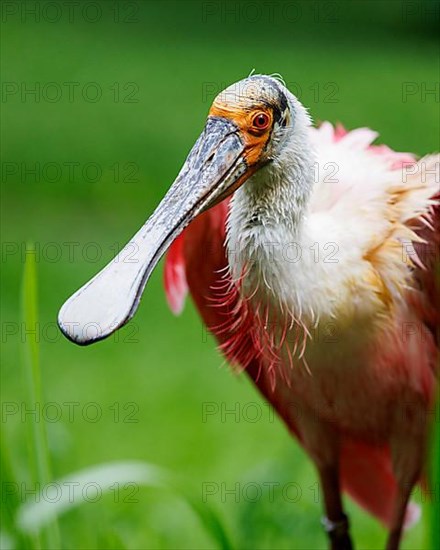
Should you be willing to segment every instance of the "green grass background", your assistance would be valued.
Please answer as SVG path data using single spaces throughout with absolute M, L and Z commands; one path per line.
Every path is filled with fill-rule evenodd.
M 369 126 L 380 132 L 380 140 L 396 149 L 424 154 L 439 149 L 439 104 L 435 94 L 422 96 L 423 85 L 431 89 L 438 78 L 438 49 L 435 32 L 437 2 L 295 2 L 287 17 L 282 17 L 281 2 L 272 3 L 273 17 L 269 17 L 267 3 L 233 2 L 133 2 L 135 23 L 124 23 L 132 9 L 119 2 L 122 22 L 114 23 L 115 2 L 98 2 L 103 16 L 95 23 L 86 22 L 77 12 L 70 24 L 65 9 L 59 22 L 21 20 L 21 13 L 3 18 L 1 44 L 2 81 L 18 84 L 80 82 L 71 103 L 65 90 L 59 102 L 22 100 L 19 93 L 2 97 L 1 163 L 19 163 L 18 174 L 2 174 L 2 401 L 26 404 L 27 396 L 21 356 L 26 337 L 19 307 L 25 241 L 35 242 L 39 290 L 41 380 L 44 402 L 55 402 L 64 410 L 60 421 L 46 424 L 53 477 L 109 460 L 138 459 L 162 466 L 180 475 L 200 500 L 204 481 L 222 484 L 228 489 L 250 482 L 261 484 L 264 494 L 255 502 L 219 493 L 207 499 L 219 514 L 237 548 L 326 548 L 326 541 L 320 527 L 321 503 L 314 503 L 315 470 L 278 419 L 272 419 L 254 388 L 243 375 L 237 377 L 226 367 L 189 301 L 181 318 L 174 318 L 166 306 L 161 281 L 161 266 L 154 272 L 134 322 L 113 338 L 88 348 L 77 348 L 57 334 L 54 325 L 60 304 L 113 256 L 116 246 L 122 246 L 146 219 L 173 180 L 202 127 L 214 92 L 250 73 L 280 73 L 288 83 L 294 83 L 315 120 L 341 121 L 348 127 Z M 114 503 L 111 495 L 67 513 L 59 522 L 63 548 L 215 548 L 187 504 L 169 492 L 140 488 L 136 503 Z M 18 481 L 32 486 L 25 424 L 18 414 L 2 419 L 3 442 Z M 38 163 L 98 163 L 104 172 L 99 182 L 85 181 L 79 170 L 71 182 L 65 167 L 59 182 L 35 181 L 31 175 L 22 178 L 21 167 Z M 382 547 L 386 531 L 351 502 L 347 503 L 358 548 Z M 260 405 L 263 418 L 254 423 L 229 415 L 223 423 L 219 414 L 202 423 L 203 404 L 209 402 L 242 412 L 248 402 Z M 287 502 L 277 488 L 272 499 L 262 483 L 298 483 L 303 493 L 297 503 Z M 134 82 L 138 89 L 135 103 L 115 102 L 111 86 Z M 405 537 L 403 548 L 427 548 L 424 520 Z M 136 182 L 114 182 L 113 164 L 136 163 Z M 98 82 L 103 97 L 95 103 L 84 102 L 80 92 L 87 82 Z M 94 424 L 82 418 L 83 406 L 98 402 L 103 418 Z M 138 406 L 137 423 L 125 423 L 123 405 L 132 402 Z M 88 261 L 84 254 L 95 249 L 87 243 L 99 243 L 101 254 L 98 262 Z M 411 82 L 419 92 L 403 100 L 402 87 Z M 79 402 L 73 422 L 68 419 L 66 402 Z M 121 406 L 121 421 L 115 423 L 111 407 L 116 401 Z M 337 87 L 333 102 L 327 102 L 328 82 Z M 67 243 L 78 243 L 70 262 Z M 62 249 L 61 256 L 53 260 L 54 251 Z

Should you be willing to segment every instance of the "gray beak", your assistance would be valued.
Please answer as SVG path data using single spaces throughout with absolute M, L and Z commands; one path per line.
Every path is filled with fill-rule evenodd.
M 105 338 L 124 325 L 132 318 L 137 309 L 146 284 L 153 269 L 173 241 L 196 216 L 233 192 L 238 181 L 244 181 L 249 170 L 243 156 L 244 148 L 238 129 L 231 121 L 218 117 L 210 117 L 175 181 L 152 215 L 115 258 L 94 277 L 67 300 L 59 312 L 58 325 L 68 339 L 80 345 L 86 345 Z

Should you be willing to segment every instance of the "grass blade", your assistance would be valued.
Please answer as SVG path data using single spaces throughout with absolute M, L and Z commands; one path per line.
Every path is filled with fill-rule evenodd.
M 28 243 L 26 250 L 22 295 L 22 316 L 24 325 L 27 329 L 27 333 L 23 348 L 23 359 L 28 395 L 28 404 L 32 407 L 40 406 L 42 402 L 42 396 L 39 349 L 38 327 L 37 292 L 36 253 L 34 246 Z M 48 484 L 51 478 L 50 460 L 47 442 L 46 426 L 43 419 L 28 420 L 29 436 L 29 448 L 30 465 L 33 476 L 33 482 L 42 486 Z M 44 548 L 53 549 L 61 547 L 57 522 L 48 525 L 42 543 Z
M 440 408 L 440 395 L 437 395 L 436 408 L 434 419 L 433 433 L 430 462 L 431 483 L 433 490 L 430 519 L 431 548 L 436 549 L 440 548 L 440 496 L 439 492 L 440 488 L 440 420 L 439 416 Z
M 0 428 L 0 443 L 1 447 L 0 452 L 1 491 L 0 523 L 1 527 L 0 536 L 0 549 L 13 548 L 16 542 L 19 548 L 26 549 L 31 548 L 30 541 L 20 533 L 17 533 L 15 527 L 15 520 L 20 504 L 20 500 L 18 488 L 19 486 L 15 477 L 10 458 L 9 449 L 5 441 L 3 430 Z

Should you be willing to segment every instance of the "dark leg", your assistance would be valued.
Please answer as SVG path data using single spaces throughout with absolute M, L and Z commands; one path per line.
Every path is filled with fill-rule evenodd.
M 352 550 L 353 548 L 349 532 L 349 521 L 343 510 L 338 469 L 336 466 L 327 466 L 319 468 L 319 473 L 324 497 L 324 501 L 326 516 L 322 519 L 322 523 L 330 541 L 330 546 L 331 550 Z
M 400 399 L 402 410 L 397 410 L 396 418 L 398 421 L 394 429 L 390 444 L 394 474 L 397 482 L 397 493 L 393 508 L 392 519 L 386 546 L 386 550 L 398 550 L 400 545 L 407 506 L 413 489 L 420 477 L 426 449 L 426 422 L 429 412 L 427 403 L 421 399 L 417 400 L 417 396 L 411 396 Z
M 320 420 L 314 412 L 305 407 L 295 406 L 294 411 L 294 425 L 298 426 L 302 442 L 314 462 L 320 477 L 321 494 L 324 498 L 325 517 L 321 520 L 329 539 L 331 550 L 352 550 L 353 546 L 349 533 L 349 524 L 348 519 L 343 510 L 339 474 L 340 442 L 340 436 L 331 424 Z
M 406 510 L 412 488 L 410 484 L 405 487 L 399 487 L 395 505 L 392 524 L 387 541 L 386 550 L 398 550 L 402 534 L 402 529 Z

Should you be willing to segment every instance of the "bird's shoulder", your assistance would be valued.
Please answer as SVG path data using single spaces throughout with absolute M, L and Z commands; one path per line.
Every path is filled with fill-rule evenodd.
M 393 151 L 389 146 L 373 144 L 379 134 L 365 127 L 350 131 L 340 126 L 334 127 L 326 121 L 318 128 L 311 128 L 310 135 L 316 153 L 315 184 L 312 198 L 310 215 L 320 226 L 332 229 L 332 233 L 340 237 L 341 257 L 347 252 L 356 267 L 362 262 L 364 279 L 353 286 L 355 292 L 358 285 L 370 285 L 375 296 L 379 296 L 384 303 L 391 305 L 402 298 L 416 306 L 421 316 L 439 331 L 439 316 L 433 311 L 439 311 L 440 289 L 440 174 L 440 155 L 434 154 L 418 159 L 413 154 Z

